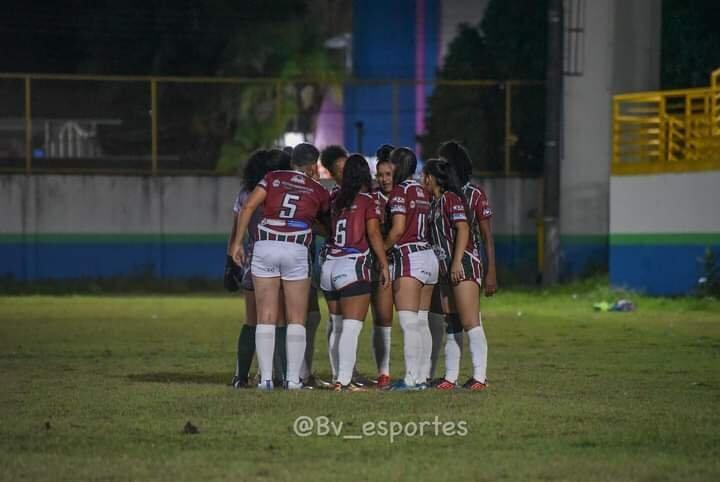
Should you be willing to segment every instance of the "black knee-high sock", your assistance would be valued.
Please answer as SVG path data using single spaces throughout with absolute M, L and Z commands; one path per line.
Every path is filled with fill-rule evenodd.
M 242 328 L 237 343 L 237 352 L 236 371 L 235 375 L 248 382 L 249 372 L 255 352 L 255 336 L 256 326 L 249 326 L 245 324 Z
M 274 381 L 278 381 L 282 382 L 286 379 L 287 359 L 286 350 L 287 330 L 287 326 L 276 327 L 275 346 L 273 364 L 273 375 Z

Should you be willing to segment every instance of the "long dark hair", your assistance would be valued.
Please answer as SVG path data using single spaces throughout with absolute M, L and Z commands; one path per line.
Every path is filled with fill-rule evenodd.
M 411 149 L 404 147 L 400 147 L 393 150 L 390 154 L 389 161 L 395 166 L 394 177 L 394 184 L 399 184 L 412 176 L 417 168 L 417 158 L 415 154 Z
M 450 191 L 462 197 L 461 188 L 462 190 L 462 185 L 456 172 L 452 165 L 444 159 L 429 159 L 422 170 L 425 175 L 430 175 L 436 178 L 438 184 L 443 191 Z
M 253 152 L 247 161 L 242 173 L 243 183 L 243 187 L 246 191 L 251 192 L 268 171 L 267 167 L 268 151 L 263 149 L 261 149 Z
M 284 150 L 276 149 L 270 149 L 268 152 L 267 164 L 266 167 L 268 172 L 278 170 L 287 170 L 291 169 L 291 155 Z
M 441 144 L 438 150 L 438 156 L 447 160 L 454 168 L 462 185 L 466 184 L 470 181 L 472 174 L 472 162 L 466 148 L 461 144 L 456 141 L 451 140 Z
M 369 167 L 365 158 L 359 154 L 352 154 L 347 160 L 345 165 L 341 187 L 340 191 L 335 201 L 335 211 L 339 212 L 346 208 L 350 207 L 358 193 L 364 188 L 369 189 L 372 181 Z

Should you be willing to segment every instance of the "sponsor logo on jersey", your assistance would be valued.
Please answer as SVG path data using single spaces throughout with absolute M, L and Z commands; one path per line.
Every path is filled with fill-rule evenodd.
M 411 199 L 410 204 L 410 208 L 413 209 L 414 209 L 416 205 L 415 201 L 412 201 Z
M 279 180 L 276 179 L 272 182 L 272 186 L 276 188 L 280 186 L 280 184 L 281 184 Z
M 291 178 L 291 182 L 301 184 L 305 184 L 305 180 L 304 176 L 299 175 L 295 175 Z
M 483 214 L 483 216 L 488 216 L 492 215 L 492 211 L 489 207 L 485 207 L 482 212 Z
M 417 197 L 422 198 L 426 197 L 423 189 L 418 187 L 416 190 Z

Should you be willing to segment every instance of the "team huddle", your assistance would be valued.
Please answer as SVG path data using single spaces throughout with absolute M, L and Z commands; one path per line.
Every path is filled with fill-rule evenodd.
M 459 386 L 475 391 L 486 388 L 487 344 L 479 309 L 480 289 L 489 297 L 496 289 L 494 246 L 489 219 L 493 215 L 483 190 L 471 183 L 472 164 L 465 147 L 451 140 L 440 147 L 437 158 L 426 161 L 419 181 L 414 178 L 418 160 L 412 149 L 383 145 L 378 149 L 375 181 L 365 158 L 358 154 L 349 155 L 341 146 L 330 146 L 321 152 L 307 142 L 290 149 L 257 150 L 249 159 L 243 174 L 244 185 L 236 200 L 225 271 L 225 286 L 229 291 L 245 290 L 246 316 L 238 341 L 236 368 L 232 383 L 235 388 L 254 386 L 249 373 L 253 358 L 257 358 L 259 389 L 269 390 L 279 386 L 292 390 L 325 384 L 337 391 L 361 391 L 371 384 L 387 390 L 452 390 Z M 333 381 L 324 383 L 312 374 L 316 332 L 320 321 L 317 288 L 323 291 L 328 306 L 327 345 Z M 378 378 L 369 381 L 355 370 L 359 335 L 369 308 L 373 317 L 372 343 Z M 404 376 L 393 383 L 390 377 L 391 327 L 395 308 L 403 335 Z M 458 385 L 464 332 L 467 336 L 473 371 L 466 383 Z M 318 157 L 337 185 L 329 192 L 318 181 Z M 445 376 L 434 378 L 444 338 Z M 318 234 L 327 240 L 320 249 L 315 249 Z

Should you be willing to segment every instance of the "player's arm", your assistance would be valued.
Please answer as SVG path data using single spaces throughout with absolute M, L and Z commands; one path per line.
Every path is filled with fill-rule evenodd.
M 456 235 L 453 249 L 453 253 L 450 276 L 451 274 L 451 281 L 455 284 L 459 283 L 463 277 L 462 261 L 465 248 L 469 244 L 470 231 L 468 221 L 456 221 L 455 224 Z
M 392 248 L 402 236 L 404 234 L 406 227 L 406 214 L 393 214 L 392 219 L 392 226 L 384 242 L 384 247 L 386 251 Z
M 385 254 L 386 250 L 385 250 L 380 229 L 380 223 L 378 218 L 371 218 L 366 221 L 366 227 L 368 240 L 372 249 L 376 256 L 378 266 L 381 272 L 381 285 L 386 288 L 390 281 L 387 259 Z
M 492 296 L 497 290 L 496 268 L 494 243 L 491 229 L 490 218 L 485 219 L 481 219 L 479 223 L 480 231 L 487 260 L 487 268 L 484 283 L 486 296 Z
M 231 252 L 232 258 L 236 263 L 241 265 L 246 262 L 241 236 L 238 236 L 237 233 L 244 233 L 246 232 L 252 216 L 255 211 L 265 200 L 268 192 L 261 186 L 257 186 L 250 195 L 247 200 L 241 211 L 238 215 L 235 229 L 236 234 L 233 240 Z

